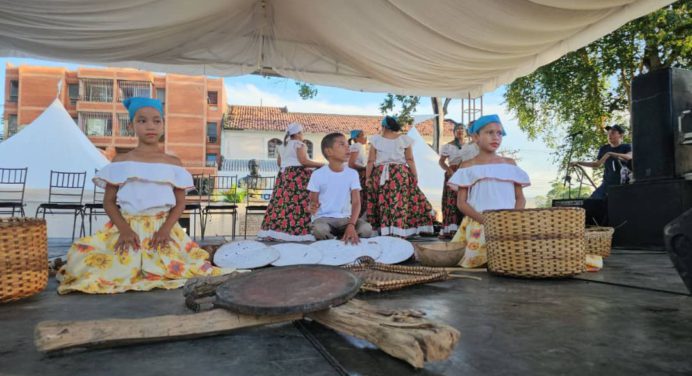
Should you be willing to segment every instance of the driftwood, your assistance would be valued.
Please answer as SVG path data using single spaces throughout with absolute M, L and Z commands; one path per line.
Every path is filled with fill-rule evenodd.
M 51 321 L 38 323 L 35 332 L 35 342 L 39 351 L 50 352 L 72 348 L 85 348 L 110 347 L 168 340 L 188 339 L 227 333 L 237 329 L 302 319 L 302 314 L 274 316 L 260 316 L 240 315 L 221 309 L 215 309 L 196 314 L 163 316 L 138 319 L 118 319 L 87 321 L 59 322 Z M 459 339 L 459 331 L 445 324 L 424 319 L 422 312 L 409 310 L 390 311 L 377 309 L 363 301 L 354 299 L 343 305 L 326 310 L 308 314 L 306 317 L 334 330 L 370 341 L 392 356 L 403 360 L 417 368 L 423 367 L 424 362 L 447 359 Z
M 81 321 L 68 321 L 64 322 L 50 321 L 40 322 L 35 328 L 35 343 L 38 350 L 44 352 L 49 352 L 77 347 L 86 348 L 112 347 L 132 344 L 195 338 L 221 334 L 238 329 L 258 326 L 301 319 L 303 315 L 299 314 L 276 316 L 253 316 L 236 314 L 225 310 L 218 309 L 196 314 L 180 315 L 170 315 L 136 319 L 116 319 Z
M 424 319 L 422 311 L 400 310 L 393 311 L 379 310 L 363 301 L 353 299 L 349 303 L 328 310 L 307 314 L 306 316 L 333 330 L 369 341 L 378 346 L 381 350 L 394 357 L 404 360 L 416 368 L 422 368 L 426 361 L 434 361 L 447 359 L 460 338 L 460 332 L 447 324 Z

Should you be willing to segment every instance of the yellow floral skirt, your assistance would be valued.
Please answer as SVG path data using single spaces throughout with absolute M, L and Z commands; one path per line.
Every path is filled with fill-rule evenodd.
M 67 263 L 58 271 L 57 278 L 60 283 L 57 293 L 64 294 L 76 291 L 87 293 L 118 293 L 132 290 L 145 291 L 157 288 L 175 289 L 183 286 L 187 278 L 223 274 L 221 269 L 212 266 L 209 260 L 209 254 L 188 237 L 184 230 L 176 223 L 170 234 L 172 240 L 166 248 L 151 249 L 150 244 L 153 235 L 166 220 L 168 213 L 150 215 L 124 215 L 126 220 L 134 232 L 138 234 L 140 241 L 140 250 L 127 250 L 117 255 L 113 250 L 119 236 L 119 230 L 109 221 L 104 228 L 92 236 L 84 237 L 74 242 L 67 254 Z
M 486 244 L 483 225 L 467 216 L 462 219 L 462 220 L 458 230 L 457 231 L 451 242 L 467 242 L 464 255 L 459 264 L 461 267 L 468 268 L 475 268 L 484 266 L 487 262 L 487 255 Z

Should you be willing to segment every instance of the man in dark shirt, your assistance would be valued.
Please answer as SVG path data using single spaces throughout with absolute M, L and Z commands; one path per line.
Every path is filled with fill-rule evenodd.
M 603 180 L 600 186 L 592 193 L 591 198 L 598 199 L 605 199 L 607 194 L 607 187 L 622 184 L 621 172 L 623 167 L 627 168 L 630 172 L 632 169 L 632 148 L 630 144 L 623 144 L 624 127 L 618 125 L 604 127 L 608 132 L 608 143 L 600 148 L 597 156 L 597 160 L 592 162 L 571 162 L 571 165 L 578 165 L 595 168 L 604 165 L 604 171 Z

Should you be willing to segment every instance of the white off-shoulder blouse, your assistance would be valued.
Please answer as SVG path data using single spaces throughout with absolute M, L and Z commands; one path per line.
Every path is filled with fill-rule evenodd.
M 170 210 L 176 203 L 174 188 L 190 190 L 194 187 L 191 174 L 182 167 L 170 164 L 132 161 L 123 161 L 109 164 L 99 171 L 93 179 L 94 184 L 104 189 L 108 183 L 119 187 L 117 194 L 117 202 L 124 214 L 131 214 L 150 213 Z
M 516 165 L 508 164 L 486 164 L 482 165 L 476 165 L 466 168 L 461 168 L 456 171 L 449 180 L 448 184 L 453 190 L 457 190 L 461 187 L 469 189 L 467 202 L 477 211 L 481 212 L 488 210 L 511 209 L 515 207 L 516 202 L 514 186 L 518 185 L 525 187 L 530 185 L 530 180 L 528 174 Z

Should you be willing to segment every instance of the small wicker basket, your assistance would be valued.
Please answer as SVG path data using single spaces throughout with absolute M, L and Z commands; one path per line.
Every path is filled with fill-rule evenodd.
M 585 211 L 580 208 L 549 208 L 547 209 L 493 210 L 484 212 L 485 220 L 484 228 L 488 258 L 488 270 L 496 274 L 529 278 L 543 278 L 564 277 L 582 273 L 585 269 L 585 246 L 584 233 Z
M 0 302 L 9 302 L 33 295 L 41 291 L 46 287 L 48 279 L 47 229 L 45 220 L 29 218 L 0 218 Z
M 585 232 L 585 240 L 586 254 L 599 255 L 603 257 L 608 257 L 611 252 L 612 239 L 614 232 L 614 228 L 610 227 L 588 227 Z

